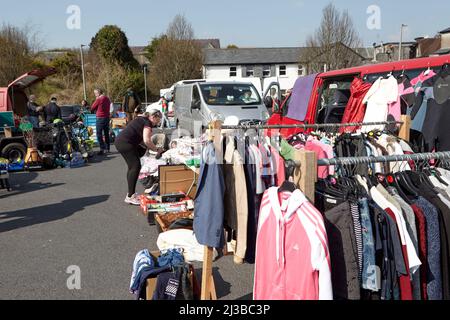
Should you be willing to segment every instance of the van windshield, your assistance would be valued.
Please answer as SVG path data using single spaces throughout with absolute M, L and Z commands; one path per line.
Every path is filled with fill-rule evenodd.
M 261 103 L 261 99 L 255 87 L 251 84 L 201 84 L 200 86 L 203 97 L 206 103 L 210 105 L 248 105 L 259 104 Z

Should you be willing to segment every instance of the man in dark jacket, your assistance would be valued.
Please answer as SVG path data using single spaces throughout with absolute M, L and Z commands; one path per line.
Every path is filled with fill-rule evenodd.
M 56 119 L 61 119 L 61 110 L 59 106 L 57 104 L 57 99 L 56 97 L 52 97 L 48 105 L 47 106 L 46 105 L 44 110 L 45 118 L 46 123 L 51 123 Z
M 34 95 L 30 95 L 27 105 L 28 118 L 30 122 L 33 126 L 34 128 L 38 128 L 39 126 L 39 117 L 43 109 L 44 108 L 40 106 L 35 102 L 36 100 L 36 96 Z
M 126 114 L 127 114 L 127 118 L 128 122 L 129 122 L 135 118 L 137 108 L 138 108 L 141 102 L 138 96 L 132 89 L 133 88 L 128 88 L 128 89 L 124 97 L 123 105 L 123 109 Z

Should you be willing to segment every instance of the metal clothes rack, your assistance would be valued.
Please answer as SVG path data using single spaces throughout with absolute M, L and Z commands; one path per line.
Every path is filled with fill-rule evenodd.
M 218 120 L 214 121 L 209 124 L 209 140 L 213 142 L 218 150 L 220 147 L 221 130 L 230 129 L 278 129 L 289 128 L 312 129 L 329 128 L 350 127 L 354 126 L 387 125 L 401 124 L 398 137 L 409 142 L 411 119 L 406 115 L 401 115 L 401 121 L 370 122 L 362 123 L 310 124 L 284 125 L 224 125 Z M 295 153 L 295 161 L 298 165 L 294 173 L 294 180 L 305 195 L 314 204 L 315 184 L 317 181 L 317 165 L 333 165 L 322 162 L 322 159 L 318 161 L 314 151 L 297 150 Z M 201 295 L 201 300 L 216 300 L 217 298 L 214 281 L 212 273 L 213 248 L 205 246 L 202 272 Z M 407 155 L 409 158 L 403 160 L 412 160 L 411 155 Z M 387 161 L 385 156 L 382 161 Z M 369 161 L 373 161 L 372 157 Z
M 298 129 L 313 129 L 330 128 L 351 127 L 355 127 L 377 125 L 389 125 L 404 124 L 404 121 L 385 121 L 381 122 L 377 122 L 345 123 L 338 123 L 316 124 L 303 124 L 281 125 L 268 125 L 252 124 L 230 125 L 222 125 L 221 129 L 282 129 L 291 129 L 289 128 Z
M 450 151 L 446 151 L 444 152 L 425 153 L 409 154 L 399 155 L 379 156 L 373 157 L 369 156 L 359 157 L 346 157 L 327 159 L 320 159 L 316 162 L 318 166 L 349 165 L 366 164 L 383 162 L 382 163 L 390 162 L 405 161 L 424 161 L 436 159 L 436 160 L 443 159 L 450 159 Z

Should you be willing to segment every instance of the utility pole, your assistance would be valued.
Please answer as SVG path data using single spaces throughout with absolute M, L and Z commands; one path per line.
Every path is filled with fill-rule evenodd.
M 399 61 L 402 60 L 403 57 L 402 50 L 403 32 L 403 28 L 408 26 L 404 24 L 402 24 L 401 27 L 400 35 L 399 52 Z
M 144 64 L 143 67 L 144 75 L 145 91 L 145 98 L 146 108 L 147 106 L 148 101 L 147 86 L 147 64 Z
M 87 100 L 86 84 L 85 73 L 84 64 L 83 47 L 86 46 L 82 44 L 80 45 L 81 63 L 82 72 L 83 88 L 84 100 Z

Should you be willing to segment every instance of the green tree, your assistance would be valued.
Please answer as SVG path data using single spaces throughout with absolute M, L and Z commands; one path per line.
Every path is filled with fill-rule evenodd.
M 51 62 L 51 66 L 58 70 L 58 76 L 62 81 L 65 88 L 72 88 L 80 84 L 82 79 L 81 72 L 81 62 L 78 54 L 73 51 L 68 51 L 58 56 Z
M 230 49 L 238 49 L 238 46 L 237 46 L 233 44 L 230 44 L 225 48 Z
M 90 46 L 105 62 L 111 65 L 116 63 L 127 69 L 139 69 L 139 64 L 134 57 L 128 44 L 128 40 L 124 32 L 118 27 L 114 25 L 106 25 L 100 29 L 96 35 L 92 38 Z
M 144 56 L 148 59 L 151 64 L 156 54 L 157 49 L 163 40 L 167 39 L 167 35 L 163 34 L 159 35 L 161 36 L 155 37 L 154 37 L 149 45 L 145 47 L 144 52 Z
M 29 37 L 25 30 L 11 25 L 3 25 L 0 29 L 0 86 L 7 86 L 12 81 L 24 73 L 29 71 L 32 67 L 32 50 Z

